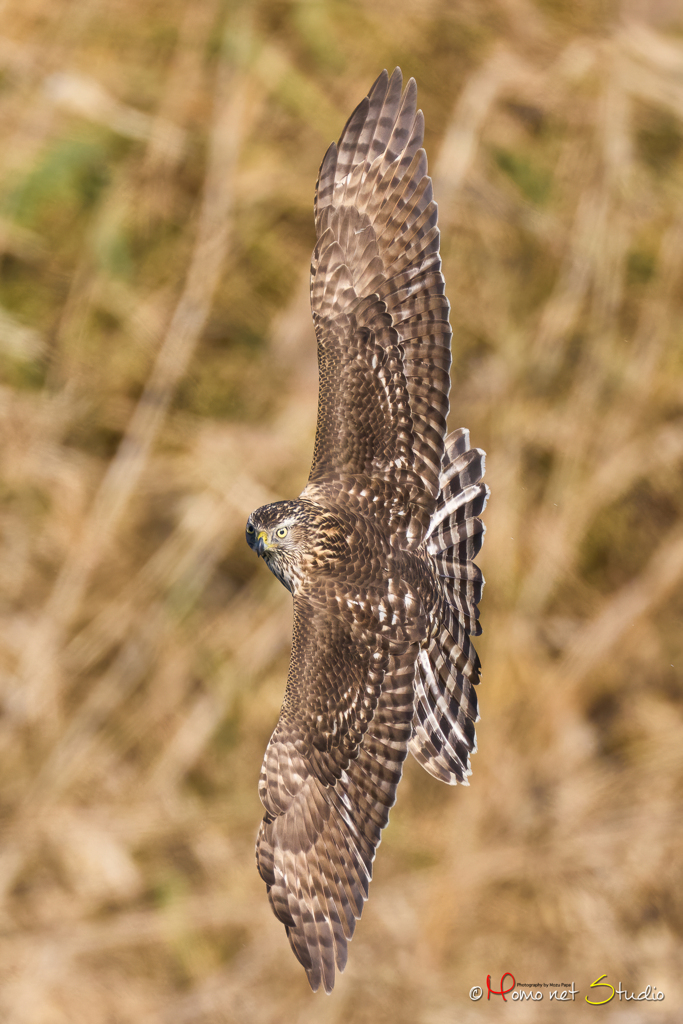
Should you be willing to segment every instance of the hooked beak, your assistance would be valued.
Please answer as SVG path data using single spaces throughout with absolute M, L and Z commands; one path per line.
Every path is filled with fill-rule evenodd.
M 265 553 L 269 546 L 267 543 L 267 533 L 264 531 L 260 531 L 257 535 L 257 541 L 255 549 L 259 557 L 263 557 Z

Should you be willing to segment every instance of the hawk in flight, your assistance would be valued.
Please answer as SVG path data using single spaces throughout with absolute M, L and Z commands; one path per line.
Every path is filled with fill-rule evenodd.
M 293 596 L 294 619 L 291 661 L 282 710 L 265 755 L 258 790 L 266 811 L 257 840 L 256 861 L 271 903 L 313 988 L 331 991 L 368 893 L 373 861 L 409 751 L 430 774 L 449 784 L 466 781 L 474 742 L 480 662 L 469 637 L 480 632 L 478 607 L 484 580 L 474 561 L 485 532 L 479 516 L 486 504 L 483 451 L 470 448 L 468 431 L 460 428 L 447 436 L 451 330 L 440 260 L 437 215 L 423 144 L 423 115 L 416 107 L 416 84 L 412 78 L 403 92 L 399 68 L 389 77 L 385 70 L 348 120 L 337 145 L 330 145 L 320 169 L 315 201 L 316 244 L 311 266 L 311 303 L 318 348 L 319 398 L 317 429 L 310 479 L 298 499 L 265 505 L 250 514 L 246 540 Z

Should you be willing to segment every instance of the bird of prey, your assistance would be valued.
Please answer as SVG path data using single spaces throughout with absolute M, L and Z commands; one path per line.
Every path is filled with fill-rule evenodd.
M 320 167 L 315 199 L 316 244 L 311 266 L 311 303 L 318 348 L 319 398 L 316 440 L 309 480 L 298 500 L 272 502 L 250 514 L 245 539 L 293 596 L 294 618 L 291 660 L 282 711 L 265 753 L 258 791 L 266 812 L 257 839 L 256 858 L 271 904 L 314 991 L 322 984 L 329 994 L 347 959 L 347 946 L 368 895 L 373 862 L 409 751 L 430 774 L 450 785 L 467 780 L 475 739 L 480 662 L 469 637 L 480 632 L 478 607 L 484 580 L 474 561 L 485 532 L 479 516 L 487 501 L 483 451 L 470 448 L 468 430 L 458 429 L 446 437 L 451 362 L 449 312 L 441 269 L 437 215 L 423 144 L 424 115 L 416 107 L 416 84 L 412 78 L 403 92 L 399 68 L 389 77 L 385 70 L 348 120 L 337 145 L 331 144 Z

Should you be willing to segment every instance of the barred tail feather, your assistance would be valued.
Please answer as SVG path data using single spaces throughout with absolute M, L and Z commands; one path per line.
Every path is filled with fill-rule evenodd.
M 479 517 L 489 496 L 488 487 L 482 483 L 485 467 L 485 453 L 479 449 L 470 449 L 468 430 L 458 429 L 446 439 L 444 463 L 439 482 L 440 494 L 424 542 L 441 582 L 445 597 L 440 631 L 419 655 L 415 679 L 416 703 L 410 752 L 429 773 L 452 786 L 458 782 L 466 785 L 470 773 L 470 754 L 476 751 L 475 723 L 479 716 L 475 685 L 479 682 L 480 662 L 469 637 L 480 634 L 478 603 L 481 599 L 484 581 L 481 571 L 474 561 L 483 543 L 485 528 Z
M 462 428 L 448 435 L 445 445 L 444 466 L 440 475 L 440 494 L 424 541 L 427 552 L 431 555 L 451 606 L 470 635 L 480 635 L 478 603 L 481 599 L 484 581 L 481 571 L 473 562 L 483 543 L 486 528 L 479 518 L 484 509 L 490 493 L 488 488 L 482 481 L 485 471 L 485 454 L 482 450 L 469 448 L 469 432 Z

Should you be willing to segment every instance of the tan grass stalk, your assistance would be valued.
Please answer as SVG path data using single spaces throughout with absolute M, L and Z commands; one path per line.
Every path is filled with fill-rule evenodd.
M 61 683 L 55 666 L 66 630 L 77 613 L 93 571 L 104 554 L 146 466 L 150 453 L 178 381 L 185 371 L 207 319 L 229 243 L 235 169 L 250 110 L 250 84 L 241 70 L 221 63 L 218 70 L 206 176 L 194 248 L 183 292 L 142 395 L 117 453 L 101 482 L 78 546 L 63 567 L 44 610 L 40 625 L 36 627 L 34 643 L 23 659 L 18 675 L 24 682 L 23 694 L 24 714 L 31 721 L 45 713 L 45 701 L 57 713 Z

